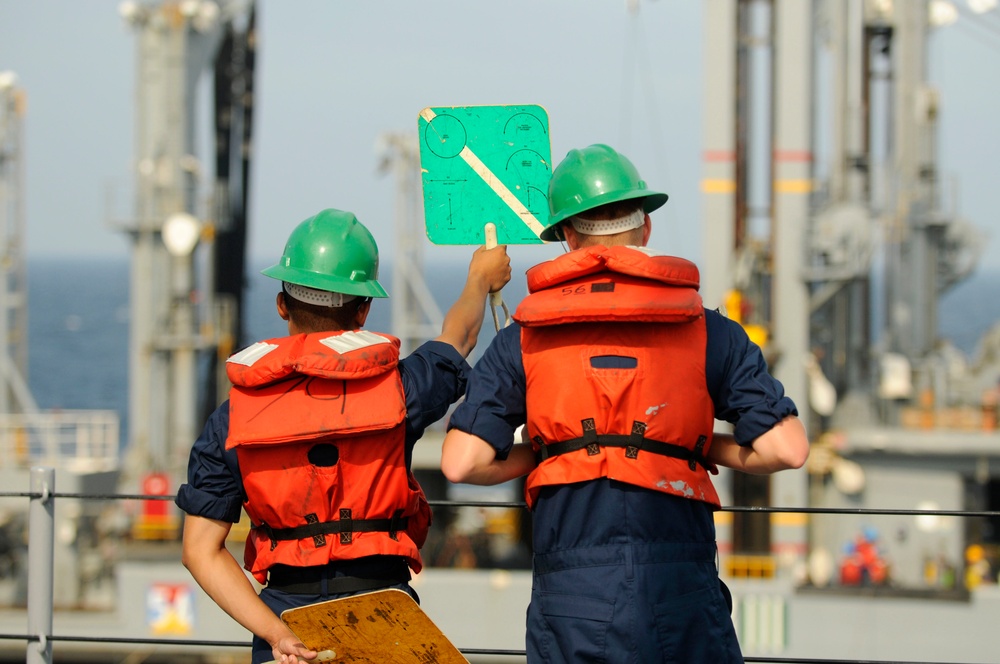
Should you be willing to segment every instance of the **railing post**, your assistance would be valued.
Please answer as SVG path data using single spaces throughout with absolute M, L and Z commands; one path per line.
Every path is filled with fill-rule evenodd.
M 28 634 L 38 639 L 29 642 L 26 651 L 26 664 L 53 664 L 51 636 L 53 622 L 54 514 L 54 498 L 55 468 L 33 467 L 30 472 L 30 491 L 33 495 L 30 499 L 29 516 L 28 563 Z

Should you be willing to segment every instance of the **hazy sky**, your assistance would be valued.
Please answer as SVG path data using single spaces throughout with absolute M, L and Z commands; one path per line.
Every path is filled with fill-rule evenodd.
M 494 104 L 539 104 L 548 111 L 555 162 L 571 148 L 606 141 L 630 156 L 652 188 L 670 193 L 670 202 L 654 215 L 653 246 L 698 260 L 701 255 L 700 209 L 703 19 L 700 0 L 645 0 L 634 15 L 623 0 L 385 1 L 263 0 L 259 6 L 257 100 L 249 243 L 253 257 L 276 258 L 291 227 L 326 206 L 352 210 L 377 235 L 384 254 L 391 255 L 394 181 L 377 170 L 376 140 L 382 132 L 416 132 L 417 113 L 426 106 Z M 28 254 L 33 255 L 127 255 L 128 242 L 111 222 L 131 212 L 136 36 L 119 16 L 117 0 L 55 1 L 0 0 L 0 70 L 13 70 L 28 98 L 26 125 Z M 931 42 L 930 75 L 942 92 L 941 171 L 957 183 L 957 212 L 990 235 L 983 265 L 1000 269 L 1000 220 L 995 199 L 1000 141 L 1000 15 L 995 12 L 938 30 Z M 523 257 L 554 247 L 517 248 Z M 206 120 L 197 129 L 205 141 L 211 129 Z

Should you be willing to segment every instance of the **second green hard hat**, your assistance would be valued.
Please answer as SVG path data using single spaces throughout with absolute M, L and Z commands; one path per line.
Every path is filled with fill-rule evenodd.
M 605 144 L 595 144 L 585 148 L 571 150 L 553 172 L 549 183 L 548 200 L 550 213 L 548 224 L 539 237 L 546 241 L 558 241 L 557 229 L 561 222 L 577 214 L 601 205 L 643 197 L 644 212 L 650 212 L 662 206 L 668 199 L 667 194 L 649 190 L 633 164 L 623 155 Z
M 291 233 L 278 263 L 262 270 L 262 274 L 286 282 L 320 290 L 374 298 L 389 297 L 377 280 L 379 259 L 377 244 L 369 231 L 352 213 L 334 209 L 326 209 L 300 223 Z

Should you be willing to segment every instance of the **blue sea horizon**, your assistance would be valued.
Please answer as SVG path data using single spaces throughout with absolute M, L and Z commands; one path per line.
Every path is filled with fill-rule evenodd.
M 28 384 L 39 409 L 111 409 L 121 414 L 123 435 L 127 431 L 129 302 L 129 259 L 47 258 L 28 259 Z M 995 297 L 1000 271 L 982 270 L 957 286 L 941 300 L 938 317 L 940 334 L 973 361 L 980 338 L 992 327 L 1000 323 L 1000 298 Z M 256 260 L 247 269 L 248 288 L 245 297 L 245 343 L 283 335 L 287 330 L 274 311 L 274 299 L 279 284 L 258 273 L 267 264 Z M 426 280 L 442 312 L 457 297 L 464 282 L 468 263 L 436 263 L 427 272 Z M 503 290 L 504 299 L 511 312 L 525 295 L 524 271 L 529 265 L 514 262 L 512 282 Z M 388 300 L 374 301 L 366 329 L 390 332 L 391 305 Z M 494 333 L 488 312 L 478 346 L 470 359 L 476 361 Z M 392 265 L 383 265 L 380 280 L 392 292 Z

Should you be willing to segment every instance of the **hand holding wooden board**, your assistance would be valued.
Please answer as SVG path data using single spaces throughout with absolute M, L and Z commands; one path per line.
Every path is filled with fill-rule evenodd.
M 399 589 L 387 589 L 318 603 L 284 611 L 280 617 L 292 631 L 308 648 L 320 652 L 317 661 L 341 663 L 416 664 L 469 664 L 467 660 L 422 610 L 409 594 Z

